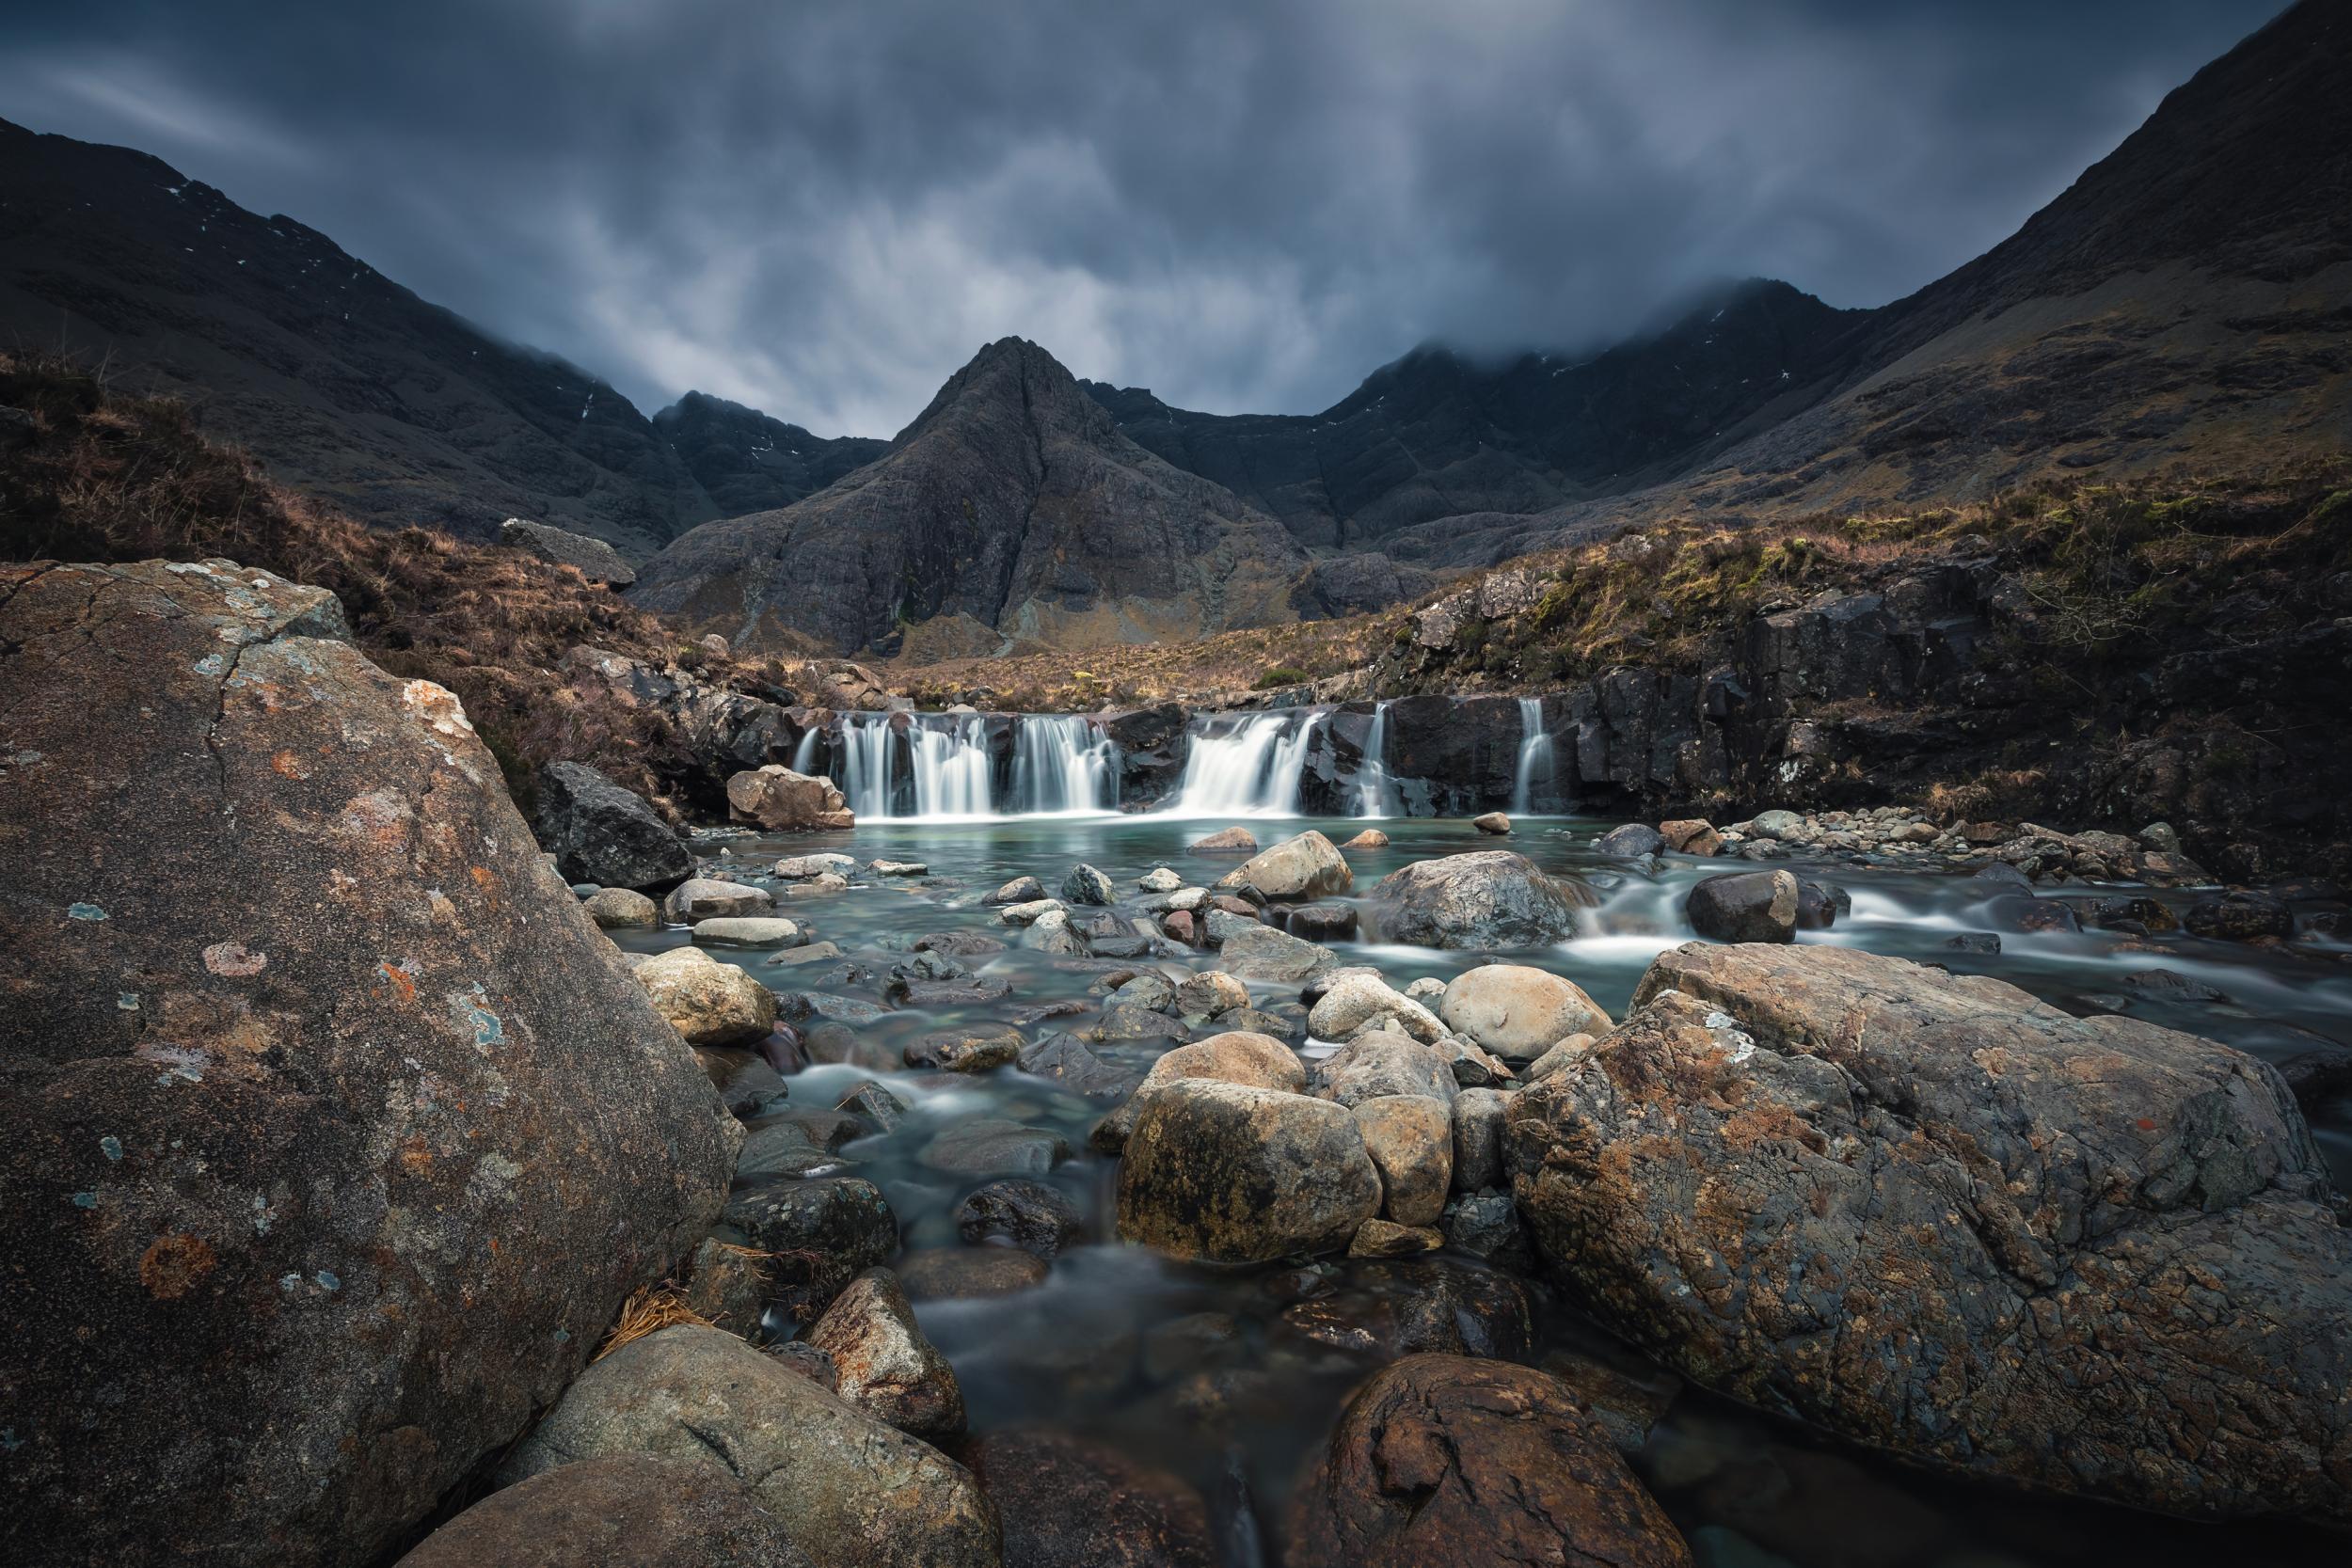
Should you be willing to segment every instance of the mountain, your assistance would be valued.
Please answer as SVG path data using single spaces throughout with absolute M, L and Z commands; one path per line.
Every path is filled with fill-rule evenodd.
M 1109 414 L 1041 347 L 1011 337 L 988 345 L 952 378 L 880 458 L 817 494 L 779 509 L 699 526 L 646 562 L 630 595 L 637 603 L 752 647 L 795 646 L 803 638 L 838 651 L 897 647 L 904 626 L 931 621 L 922 639 L 932 651 L 983 652 L 1026 641 L 1067 647 L 1186 637 L 1297 618 L 1296 597 L 1313 594 L 1307 555 L 1277 520 L 1216 484 L 1168 464 L 1120 434 Z
M 1129 436 L 1171 462 L 1222 483 L 1279 516 L 1304 544 L 1345 549 L 1372 548 L 1403 528 L 1471 512 L 1536 513 L 1581 499 L 1623 494 L 1671 476 L 1820 396 L 1845 365 L 1864 312 L 1837 310 L 1785 283 L 1753 279 L 1724 290 L 1664 329 L 1582 357 L 1531 353 L 1494 366 L 1428 346 L 1377 371 L 1345 400 L 1316 416 L 1216 416 L 1171 408 L 1143 389 L 1086 384 Z
M 652 416 L 654 425 L 724 517 L 781 508 L 820 489 L 883 454 L 891 443 L 872 437 L 823 438 L 750 407 L 691 390 L 675 404 Z
M 1540 356 L 1487 367 L 1429 349 L 1385 368 L 1320 416 L 1215 416 L 1172 409 L 1140 389 L 1091 388 L 1142 444 L 1276 512 L 1302 539 L 1351 548 L 1375 544 L 1396 562 L 1485 565 L 1648 517 L 1691 514 L 1735 521 L 1814 511 L 1969 501 L 2043 478 L 2210 470 L 2252 475 L 2352 452 L 2352 19 L 2340 2 L 2303 0 L 2170 94 L 2143 126 L 2005 243 L 1912 296 L 1871 310 L 1836 311 L 1782 283 L 1743 283 L 1661 333 L 1573 363 Z
M 283 216 L 262 218 L 145 153 L 42 135 L 0 120 L 0 342 L 80 352 L 129 390 L 181 394 L 199 406 L 209 433 L 241 442 L 278 478 L 373 524 L 428 523 L 480 539 L 516 515 L 594 534 L 641 557 L 718 510 L 653 424 L 604 381 L 557 358 L 503 343 L 390 281 L 312 230 Z

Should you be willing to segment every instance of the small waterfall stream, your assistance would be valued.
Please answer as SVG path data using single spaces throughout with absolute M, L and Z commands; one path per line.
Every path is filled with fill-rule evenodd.
M 1117 810 L 1118 751 L 1108 735 L 1082 715 L 1028 715 L 1017 720 L 1008 810 L 1022 815 L 1091 814 Z
M 839 714 L 832 725 L 832 775 L 859 821 L 977 821 L 1010 815 L 1094 815 L 1117 810 L 1119 750 L 1095 721 L 1082 715 L 1024 715 L 996 721 L 1013 728 L 1009 777 L 1002 776 L 1002 753 L 990 743 L 990 717 L 978 714 L 902 714 L 860 712 Z M 794 770 L 807 771 L 818 757 L 819 730 L 804 733 L 795 751 Z
M 1524 816 L 1533 812 L 1534 791 L 1537 785 L 1551 786 L 1555 781 L 1552 736 L 1544 729 L 1541 698 L 1521 698 L 1518 702 L 1522 732 L 1516 765 L 1512 813 Z
M 1397 788 L 1385 762 L 1388 701 L 1377 702 L 1363 747 L 1363 756 L 1359 771 L 1358 818 L 1385 817 L 1400 815 Z
M 1176 792 L 1165 809 L 1168 816 L 1241 817 L 1295 815 L 1299 810 L 1300 775 L 1312 742 L 1328 715 L 1324 710 L 1291 710 L 1204 716 L 1192 720 L 1184 770 Z

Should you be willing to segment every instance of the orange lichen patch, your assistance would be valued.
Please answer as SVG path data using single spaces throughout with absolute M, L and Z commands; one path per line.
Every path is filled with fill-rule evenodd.
M 389 961 L 380 961 L 379 970 L 390 983 L 402 1001 L 405 1003 L 414 1003 L 416 996 L 416 981 L 406 972 Z
M 307 780 L 310 776 L 309 768 L 292 750 L 280 750 L 272 756 L 270 766 L 275 772 L 287 779 L 298 781 Z
M 641 1288 L 626 1301 L 617 1323 L 592 1360 L 599 1360 L 629 1342 L 665 1328 L 684 1324 L 714 1326 L 710 1320 L 694 1311 L 674 1285 L 667 1282 Z
M 184 1295 L 218 1266 L 215 1252 L 202 1238 L 187 1233 L 173 1233 L 157 1238 L 143 1253 L 139 1266 L 140 1280 L 151 1295 L 159 1300 L 175 1300 Z
M 429 1172 L 434 1163 L 434 1157 L 429 1146 L 421 1132 L 410 1136 L 400 1147 L 397 1158 L 405 1170 L 413 1175 L 422 1175 Z

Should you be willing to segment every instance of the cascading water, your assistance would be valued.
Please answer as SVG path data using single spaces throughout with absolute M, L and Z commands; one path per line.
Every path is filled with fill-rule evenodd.
M 1358 817 L 1389 817 L 1399 814 L 1398 793 L 1385 762 L 1387 701 L 1378 702 L 1364 742 L 1362 759 L 1359 769 Z
M 838 740 L 834 752 L 839 771 L 834 781 L 841 788 L 852 814 L 861 821 L 892 817 L 896 796 L 893 762 L 897 740 L 892 728 L 892 714 L 841 714 Z
M 985 721 L 976 714 L 957 717 L 949 724 L 918 717 L 909 730 L 915 816 L 925 819 L 986 817 L 993 815 L 992 758 L 986 742 Z
M 820 728 L 813 726 L 803 732 L 796 747 L 790 766 L 792 771 L 813 776 L 819 741 L 823 732 Z
M 1103 813 L 1117 809 L 1118 751 L 1108 736 L 1089 719 L 1076 715 L 1031 715 L 1017 720 L 1009 804 L 1010 812 L 1025 815 L 1059 815 Z
M 1517 759 L 1512 813 L 1525 816 L 1533 811 L 1532 801 L 1535 786 L 1554 784 L 1553 737 L 1544 729 L 1541 698 L 1522 698 L 1518 701 L 1522 732 Z
M 1168 816 L 1242 817 L 1295 815 L 1299 808 L 1301 771 L 1314 737 L 1328 714 L 1320 710 L 1292 710 L 1196 718 L 1190 725 L 1185 768 L 1176 794 L 1165 810 Z

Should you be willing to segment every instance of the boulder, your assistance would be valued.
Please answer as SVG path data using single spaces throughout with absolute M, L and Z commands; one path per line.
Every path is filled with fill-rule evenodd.
M 690 1045 L 713 1046 L 755 1042 L 766 1037 L 776 1026 L 777 996 L 738 966 L 719 963 L 698 948 L 688 945 L 659 954 L 638 965 L 631 973 L 657 1010 Z
M 657 929 L 661 925 L 660 909 L 650 897 L 628 888 L 602 888 L 582 902 L 582 910 L 600 929 Z
M 1129 1101 L 1097 1125 L 1089 1142 L 1101 1152 L 1116 1154 L 1123 1148 L 1147 1092 L 1184 1080 L 1202 1079 L 1299 1094 L 1307 1088 L 1308 1071 L 1298 1056 L 1279 1039 L 1260 1032 L 1232 1030 L 1166 1052 L 1154 1063 Z
M 1362 969 L 1339 974 L 1308 1013 L 1309 1034 L 1319 1040 L 1344 1041 L 1371 1027 L 1391 1028 L 1424 1042 L 1433 1042 L 1445 1033 L 1445 1026 L 1425 1006 L 1391 989 L 1375 970 Z
M 1610 1568 L 1689 1568 L 1692 1555 L 1669 1518 L 1634 1478 L 1603 1429 L 1562 1381 L 1532 1368 L 1449 1354 L 1418 1354 L 1381 1370 L 1349 1397 L 1323 1458 L 1292 1499 L 1288 1562 L 1292 1568 L 1418 1568 L 1443 1563 L 1606 1565 Z
M 778 860 L 771 868 L 771 874 L 780 879 L 790 880 L 816 880 L 830 875 L 837 876 L 855 868 L 854 857 L 839 852 L 818 852 L 810 854 Z
M 1314 1094 L 1351 1106 L 1370 1099 L 1393 1095 L 1420 1095 L 1450 1104 L 1457 1091 L 1449 1058 L 1438 1049 L 1399 1033 L 1378 1030 L 1361 1034 L 1319 1063 L 1314 1073 Z
M 1662 852 L 1665 845 L 1662 836 L 1656 829 L 1645 824 L 1628 822 L 1599 836 L 1595 845 L 1596 851 L 1604 857 L 1622 860 L 1637 860 Z
M 1092 865 L 1081 863 L 1071 867 L 1061 885 L 1060 897 L 1068 904 L 1085 906 L 1109 906 L 1117 900 L 1116 887 L 1107 875 Z
M 636 571 L 612 546 L 606 541 L 534 521 L 510 516 L 501 524 L 498 544 L 518 549 L 539 561 L 577 570 L 586 580 L 622 590 L 636 582 Z
M 1350 1258 L 1389 1259 L 1411 1257 L 1438 1250 L 1445 1244 L 1444 1233 L 1434 1227 L 1403 1225 L 1388 1219 L 1373 1218 L 1359 1227 L 1347 1250 Z
M 1234 922 L 1220 941 L 1217 968 L 1241 978 L 1267 982 L 1297 984 L 1338 965 L 1338 957 L 1327 948 L 1263 926 L 1225 916 Z M 1213 932 L 1216 921 L 1224 911 L 1214 911 L 1211 917 Z
M 952 1215 L 962 1240 L 975 1245 L 998 1241 L 1050 1259 L 1083 1235 L 1083 1223 L 1075 1207 L 1058 1190 L 1033 1180 L 1010 1179 L 988 1182 L 958 1201 Z
M 982 903 L 992 906 L 1003 906 L 1037 902 L 1046 898 L 1042 885 L 1035 876 L 1025 875 L 1007 881 L 982 899 Z
M 1052 1431 L 1025 1428 L 990 1433 L 965 1445 L 962 1453 L 1003 1518 L 1006 1562 L 1020 1568 L 1216 1568 L 1220 1560 L 1206 1504 L 1198 1491 L 1174 1474 L 1146 1465 L 1101 1441 Z
M 21 1561 L 341 1563 L 382 1560 L 570 1382 L 626 1298 L 685 1257 L 715 1218 L 738 1138 L 708 1081 L 540 851 L 455 698 L 436 685 L 386 675 L 351 646 L 334 596 L 226 562 L 0 567 L 0 690 L 8 693 L 8 788 L 0 792 L 0 982 L 8 1136 L 0 1142 L 0 1199 L 8 1217 L 0 1527 Z
M 1362 1222 L 1378 1214 L 1382 1193 L 1380 1179 L 1353 1116 L 1340 1105 L 1296 1094 L 1193 1077 L 1137 1095 L 1138 1114 L 1118 1171 L 1117 1227 L 1120 1239 L 1150 1244 L 1178 1257 L 1221 1262 L 1252 1262 L 1345 1247 Z
M 787 1313 L 804 1321 L 816 1318 L 858 1273 L 883 1263 L 898 1249 L 898 1225 L 886 1199 L 873 1183 L 855 1177 L 833 1177 L 755 1188 L 734 1196 L 723 1212 L 726 1222 L 743 1233 L 754 1246 L 769 1254 L 768 1272 L 774 1302 Z
M 399 1560 L 396 1568 L 810 1568 L 810 1560 L 795 1545 L 781 1518 L 766 1510 L 738 1477 L 710 1456 L 669 1458 L 623 1454 L 564 1464 L 493 1493 L 447 1522 Z
M 1608 1016 L 1574 981 L 1531 966 L 1489 963 L 1465 972 L 1447 984 L 1438 1012 L 1446 1026 L 1510 1062 L 1536 1060 L 1570 1034 L 1605 1032 L 1612 1024 Z
M 806 1341 L 831 1358 L 838 1397 L 899 1430 L 920 1436 L 935 1436 L 962 1432 L 965 1422 L 964 1400 L 952 1367 L 920 1331 L 904 1291 L 889 1270 L 876 1267 L 853 1277 L 806 1334 Z
M 723 1464 L 820 1568 L 1000 1568 L 1001 1538 L 996 1513 L 967 1470 L 919 1440 L 896 1430 L 721 1330 L 679 1324 L 627 1343 L 591 1366 L 501 1468 L 501 1479 L 513 1483 L 575 1461 L 628 1453 Z
M 1491 836 L 1506 836 L 1513 827 L 1506 814 L 1497 811 L 1488 813 L 1473 817 L 1471 824 L 1480 833 Z
M 1174 869 L 1158 865 L 1138 879 L 1136 885 L 1144 892 L 1155 894 L 1172 894 L 1184 886 L 1184 879 Z
M 1707 878 L 1693 886 L 1686 900 L 1686 915 L 1693 930 L 1702 936 L 1724 942 L 1792 942 L 1798 925 L 1800 884 L 1794 873 L 1785 870 L 1728 874 Z
M 2243 941 L 2265 937 L 2285 938 L 2293 933 L 2292 912 L 2284 902 L 2265 893 L 2242 890 L 2201 897 L 2192 904 L 2182 920 L 2189 933 L 2203 938 Z
M 1419 1096 L 1381 1096 L 1357 1101 L 1352 1108 L 1366 1148 L 1381 1177 L 1383 1189 L 1382 1216 L 1404 1227 L 1433 1226 L 1443 1212 L 1453 1177 L 1453 1131 L 1449 1108 L 1442 1100 Z
M 1341 853 L 1322 832 L 1311 830 L 1259 852 L 1217 882 L 1218 887 L 1251 888 L 1265 899 L 1311 899 L 1345 893 L 1352 887 L 1352 874 Z
M 1441 948 L 1523 947 L 1555 943 L 1575 933 L 1577 910 L 1596 901 L 1583 885 L 1547 875 L 1526 857 L 1509 850 L 1465 853 L 1414 863 L 1380 880 L 1372 894 L 1372 914 L 1383 940 Z
M 1659 833 L 1665 850 L 1700 857 L 1712 857 L 1721 851 L 1724 841 L 1711 824 L 1703 819 L 1679 819 L 1660 823 Z
M 760 916 L 773 910 L 773 897 L 763 889 L 744 883 L 696 877 L 675 887 L 663 900 L 663 913 L 674 924 L 693 924 L 708 918 Z
M 954 1125 L 935 1135 L 917 1158 L 924 1166 L 947 1175 L 982 1178 L 1005 1175 L 1043 1175 L 1070 1157 L 1066 1141 L 1053 1132 L 997 1117 L 984 1117 Z
M 779 917 L 755 916 L 723 916 L 697 922 L 692 929 L 691 940 L 695 944 L 755 949 L 780 949 L 803 944 L 808 940 L 805 931 L 794 921 Z
M 1016 1063 L 1027 1042 L 1019 1031 L 999 1025 L 982 1024 L 928 1034 L 920 1041 L 902 1048 L 904 1066 L 972 1074 L 989 1071 Z
M 2352 1383 L 2352 1234 L 2336 1223 L 2324 1163 L 2277 1071 L 2222 1045 L 2118 1016 L 2075 1019 L 2010 986 L 1842 948 L 1687 945 L 1655 961 L 1623 1026 L 1509 1107 L 1508 1143 L 1518 1201 L 1545 1258 L 1597 1319 L 1685 1373 L 1743 1402 L 1786 1412 L 1920 1464 L 2181 1513 L 2352 1515 L 2343 1466 L 2352 1418 L 2339 1393 Z
M 661 892 L 694 874 L 694 857 L 675 832 L 644 799 L 584 764 L 559 762 L 541 768 L 536 781 L 538 843 L 555 856 L 558 869 L 568 880 L 639 891 Z
M 1308 941 L 1320 942 L 1351 940 L 1357 933 L 1359 916 L 1352 905 L 1337 900 L 1302 905 L 1291 911 L 1286 924 L 1289 933 Z
M 1224 854 L 1236 853 L 1248 855 L 1256 853 L 1259 847 L 1256 838 L 1248 830 L 1238 826 L 1232 826 L 1206 835 L 1187 846 L 1189 852 L 1200 854 Z
M 1509 1098 L 1504 1092 L 1488 1087 L 1463 1088 L 1454 1099 L 1450 1120 L 1453 1149 L 1452 1185 L 1455 1191 L 1474 1192 L 1495 1186 L 1505 1179 L 1502 1140 Z
M 1180 1016 L 1195 1019 L 1213 1019 L 1228 1011 L 1250 1006 L 1250 995 L 1246 983 L 1221 971 L 1208 971 L 1190 975 L 1176 986 L 1175 1002 Z
M 1343 851 L 1349 849 L 1369 849 L 1389 847 L 1391 841 L 1389 835 L 1377 829 L 1367 829 L 1361 831 L 1341 847 Z
M 771 832 L 848 830 L 855 824 L 839 787 L 827 777 L 803 775 L 781 765 L 771 764 L 731 775 L 726 784 L 730 819 Z

